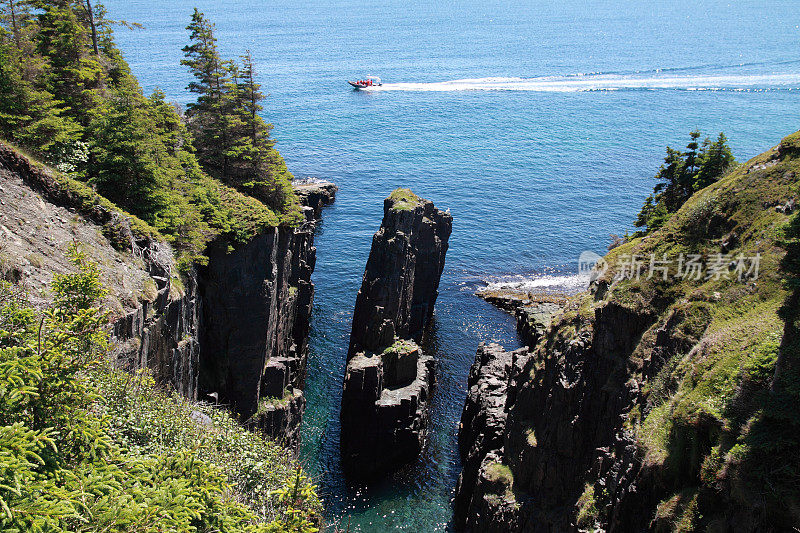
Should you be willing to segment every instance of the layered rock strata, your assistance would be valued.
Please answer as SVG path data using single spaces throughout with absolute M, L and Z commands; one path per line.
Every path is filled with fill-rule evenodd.
M 432 316 L 452 225 L 452 217 L 407 190 L 397 190 L 385 200 L 383 222 L 374 237 L 361 288 L 357 296 L 344 382 L 341 417 L 341 446 L 343 467 L 350 476 L 365 479 L 375 478 L 416 458 L 424 448 L 428 423 L 428 403 L 434 379 L 434 361 L 418 345 Z
M 112 359 L 122 368 L 132 371 L 150 367 L 157 382 L 169 385 L 186 397 L 196 398 L 198 371 L 198 322 L 200 303 L 197 297 L 197 284 L 192 273 L 184 282 L 180 281 L 169 246 L 148 235 L 132 230 L 130 217 L 92 192 L 88 187 L 79 188 L 71 186 L 50 170 L 33 162 L 9 146 L 0 142 L 0 276 L 25 288 L 35 301 L 39 294 L 46 294 L 54 273 L 65 273 L 75 269 L 68 261 L 68 248 L 71 243 L 79 243 L 81 251 L 97 264 L 109 294 L 104 304 L 111 314 Z
M 311 277 L 315 261 L 312 223 L 300 228 L 273 227 L 233 250 L 222 240 L 208 248 L 209 264 L 178 273 L 169 245 L 131 228 L 131 217 L 80 184 L 72 184 L 0 142 L 0 232 L 3 240 L 0 249 L 0 276 L 25 287 L 33 295 L 46 291 L 53 274 L 73 270 L 67 259 L 68 244 L 79 241 L 82 251 L 98 264 L 110 295 L 104 304 L 112 313 L 111 335 L 114 348 L 112 356 L 118 366 L 130 371 L 149 367 L 157 381 L 188 397 L 230 405 L 249 425 L 293 446 L 299 442 L 299 427 L 305 402 L 302 392 L 305 378 L 310 320 L 314 289 Z M 314 216 L 335 198 L 336 185 L 328 183 L 306 187 L 298 195 L 306 210 Z

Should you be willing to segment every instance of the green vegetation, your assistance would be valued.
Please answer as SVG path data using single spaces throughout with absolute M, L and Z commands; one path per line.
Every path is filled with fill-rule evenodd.
M 419 205 L 421 199 L 408 188 L 397 188 L 389 195 L 389 199 L 393 202 L 392 210 L 412 210 Z
M 189 128 L 160 90 L 146 97 L 114 43 L 112 25 L 102 5 L 72 0 L 17 0 L 0 4 L 0 130 L 5 139 L 25 148 L 59 172 L 91 185 L 104 197 L 149 224 L 174 244 L 183 267 L 196 260 L 202 262 L 206 243 L 219 235 L 237 243 L 248 239 L 266 226 L 298 223 L 302 220 L 289 184 L 290 175 L 268 136 L 269 128 L 257 115 L 262 97 L 248 56 L 229 81 L 231 97 L 226 104 L 226 116 L 238 117 L 231 127 L 233 143 L 216 144 L 202 125 L 205 118 L 203 97 L 189 112 Z M 219 175 L 212 162 L 220 157 L 231 157 L 231 171 Z M 209 176 L 207 172 L 259 200 L 243 195 Z M 195 155 L 195 132 L 199 149 L 200 163 Z
M 191 43 L 183 49 L 186 57 L 181 63 L 189 68 L 196 79 L 188 88 L 199 96 L 196 103 L 189 104 L 186 114 L 189 128 L 194 135 L 198 159 L 207 171 L 227 184 L 257 198 L 274 209 L 281 210 L 292 200 L 291 177 L 282 158 L 269 137 L 272 125 L 266 123 L 258 114 L 262 109 L 260 102 L 265 98 L 255 79 L 256 75 L 250 51 L 241 57 L 241 64 L 222 59 L 219 55 L 214 34 L 214 26 L 195 8 L 189 27 Z
M 496 485 L 495 489 L 502 491 L 502 494 L 498 493 L 498 498 L 504 500 L 508 503 L 516 503 L 516 498 L 513 489 L 513 474 L 510 468 L 506 465 L 500 462 L 492 462 L 486 466 L 485 471 L 486 480 Z
M 502 484 L 510 486 L 513 482 L 513 475 L 509 467 L 499 462 L 490 463 L 486 468 L 486 476 L 489 481 L 502 483 Z
M 582 494 L 576 503 L 577 511 L 577 516 L 576 525 L 583 530 L 594 530 L 595 525 L 599 516 L 599 511 L 597 507 L 597 503 L 595 497 L 595 489 L 592 484 L 586 483 Z
M 702 134 L 696 130 L 690 133 L 691 140 L 684 152 L 667 147 L 664 162 L 655 177 L 659 181 L 645 203 L 635 222 L 636 227 L 645 227 L 645 232 L 649 232 L 662 226 L 670 216 L 674 213 L 697 191 L 706 187 L 720 178 L 736 164 L 724 134 L 720 133 L 715 141 L 707 137 L 700 146 L 697 141 Z
M 658 313 L 658 319 L 643 335 L 627 364 L 630 369 L 641 369 L 657 354 L 651 348 L 660 342 L 660 371 L 654 376 L 633 373 L 643 386 L 642 403 L 634 408 L 625 426 L 635 430 L 645 465 L 666 493 L 655 516 L 659 528 L 685 530 L 721 527 L 740 512 L 753 518 L 757 528 L 782 530 L 800 521 L 797 511 L 800 498 L 800 419 L 796 407 L 800 399 L 800 379 L 797 362 L 800 255 L 800 219 L 786 215 L 798 193 L 800 166 L 799 134 L 784 138 L 779 148 L 758 156 L 690 196 L 645 237 L 637 237 L 613 249 L 605 258 L 610 266 L 602 279 L 610 285 L 601 302 L 590 301 L 593 306 L 614 302 L 637 312 Z M 721 253 L 726 267 L 719 278 L 706 272 L 698 279 L 678 278 L 673 268 L 669 282 L 645 276 L 650 257 L 662 258 L 665 254 L 672 257 L 697 253 L 707 266 Z M 733 266 L 738 256 L 759 257 L 758 279 L 737 280 Z M 632 253 L 645 261 L 642 279 L 615 279 Z
M 281 397 L 261 397 L 259 400 L 257 410 L 253 417 L 257 419 L 259 415 L 262 415 L 268 411 L 270 407 L 277 406 L 283 406 L 287 405 L 294 395 L 292 391 L 288 388 L 284 388 L 283 393 Z
M 3 284 L 0 311 L 0 525 L 3 531 L 213 531 L 316 532 L 319 504 L 312 486 L 280 449 L 239 428 L 228 415 L 205 406 L 199 406 L 158 391 L 145 374 L 133 377 L 110 369 L 103 359 L 107 351 L 106 315 L 96 307 L 106 293 L 99 281 L 99 270 L 74 247 L 70 251 L 78 273 L 54 276 L 52 306 L 41 311 L 28 307 L 22 294 Z M 195 410 L 209 417 L 205 422 L 192 420 Z

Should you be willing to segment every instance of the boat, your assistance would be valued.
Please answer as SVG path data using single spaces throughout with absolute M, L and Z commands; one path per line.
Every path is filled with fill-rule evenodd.
M 364 79 L 356 81 L 348 81 L 348 83 L 356 89 L 364 89 L 372 87 L 381 86 L 382 82 L 380 78 L 375 76 L 369 76 Z

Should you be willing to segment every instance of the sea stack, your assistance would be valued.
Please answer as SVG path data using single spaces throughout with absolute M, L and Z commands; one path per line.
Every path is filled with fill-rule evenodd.
M 434 358 L 423 353 L 419 344 L 432 317 L 452 225 L 452 217 L 407 189 L 396 189 L 384 202 L 384 216 L 381 226 L 374 236 L 361 287 L 356 299 L 344 385 L 341 416 L 341 450 L 344 470 L 351 477 L 365 479 L 378 477 L 416 458 L 423 449 L 428 425 L 428 401 L 434 378 Z

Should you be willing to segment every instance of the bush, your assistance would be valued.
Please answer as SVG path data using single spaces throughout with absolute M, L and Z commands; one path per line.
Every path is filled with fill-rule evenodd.
M 54 298 L 52 306 L 38 311 L 26 305 L 24 296 L 7 284 L 0 286 L 0 523 L 2 531 L 208 531 L 313 532 L 319 504 L 313 489 L 304 476 L 267 443 L 257 446 L 256 437 L 230 425 L 205 427 L 211 438 L 200 440 L 198 428 L 163 415 L 160 427 L 152 423 L 155 412 L 181 414 L 181 402 L 155 390 L 151 381 L 138 380 L 135 393 L 152 399 L 145 410 L 141 404 L 130 404 L 131 410 L 108 407 L 122 404 L 119 394 L 103 399 L 97 385 L 122 382 L 123 375 L 110 370 L 102 360 L 107 351 L 106 315 L 97 306 L 105 291 L 99 282 L 98 271 L 73 245 L 69 253 L 79 272 L 56 276 L 53 284 Z M 268 484 L 251 486 L 231 475 L 234 448 L 240 455 L 238 467 L 258 457 L 265 463 L 241 474 Z M 227 469 L 203 457 L 227 461 Z M 264 502 L 263 509 L 253 509 L 253 502 Z M 103 393 L 121 390 L 105 386 Z

